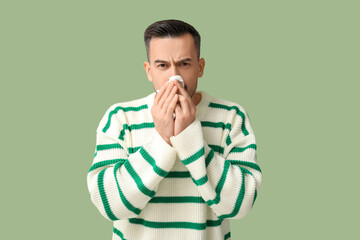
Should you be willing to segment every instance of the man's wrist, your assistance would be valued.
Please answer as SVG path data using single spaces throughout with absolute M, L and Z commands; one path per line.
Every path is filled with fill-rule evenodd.
M 200 120 L 196 118 L 195 119 L 188 127 L 187 127 L 181 132 L 175 136 L 170 137 L 170 140 L 173 147 L 174 148 L 178 151 L 179 157 L 181 159 L 187 155 L 190 154 L 190 155 L 195 152 L 199 150 L 199 148 L 203 147 L 204 142 L 203 137 L 202 129 Z

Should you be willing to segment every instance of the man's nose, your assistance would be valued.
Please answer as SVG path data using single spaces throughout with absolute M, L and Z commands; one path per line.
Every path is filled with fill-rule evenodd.
M 180 75 L 179 72 L 178 67 L 176 66 L 172 66 L 170 69 L 169 74 L 170 74 L 169 78 L 170 77 L 174 75 Z

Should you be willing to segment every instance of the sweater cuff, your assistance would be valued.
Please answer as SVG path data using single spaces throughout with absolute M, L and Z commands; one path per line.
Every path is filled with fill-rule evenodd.
M 172 144 L 176 151 L 179 158 L 182 162 L 190 171 L 194 169 L 195 165 L 196 166 L 201 168 L 199 170 L 204 167 L 203 164 L 195 160 L 202 159 L 205 153 L 203 135 L 202 131 L 201 122 L 196 118 L 187 128 L 177 135 L 170 138 Z
M 157 166 L 166 171 L 170 171 L 174 164 L 176 159 L 176 153 L 175 149 L 168 144 L 160 135 L 155 129 L 153 136 L 148 139 L 148 140 L 147 144 L 144 144 L 143 147 L 150 156 L 149 157 L 154 159 L 156 163 Z

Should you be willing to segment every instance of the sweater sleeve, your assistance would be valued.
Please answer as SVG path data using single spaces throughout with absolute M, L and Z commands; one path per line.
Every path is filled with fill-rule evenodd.
M 117 115 L 113 114 L 116 109 L 111 112 L 108 110 L 98 127 L 96 137 L 96 148 L 92 166 L 90 168 L 87 175 L 87 183 L 92 202 L 103 216 L 109 220 L 115 221 L 115 220 L 131 218 L 139 215 L 150 199 L 156 194 L 159 184 L 166 176 L 174 164 L 176 157 L 176 151 L 164 141 L 157 131 L 146 139 L 143 145 L 133 153 L 129 155 L 125 136 L 126 132 L 126 124 L 122 124 Z
M 255 200 L 262 181 L 262 175 L 260 167 L 256 164 L 256 148 L 255 137 L 246 113 L 243 109 L 242 114 L 235 117 L 234 122 L 224 144 L 223 154 L 217 153 L 204 141 L 201 123 L 197 118 L 182 132 L 176 136 L 169 138 L 183 164 L 188 168 L 192 179 L 202 197 L 206 203 L 220 219 L 239 219 L 244 217 L 251 209 Z

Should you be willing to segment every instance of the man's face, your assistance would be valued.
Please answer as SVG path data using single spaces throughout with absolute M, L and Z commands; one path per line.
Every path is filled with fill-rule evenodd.
M 156 90 L 161 88 L 168 80 L 172 75 L 179 75 L 183 78 L 185 85 L 185 89 L 192 98 L 196 91 L 198 78 L 202 76 L 205 63 L 204 58 L 198 59 L 193 37 L 188 33 L 179 37 L 171 38 L 170 37 L 164 38 L 151 38 L 149 46 L 149 62 L 144 62 L 144 67 L 149 81 L 153 82 L 154 88 Z

